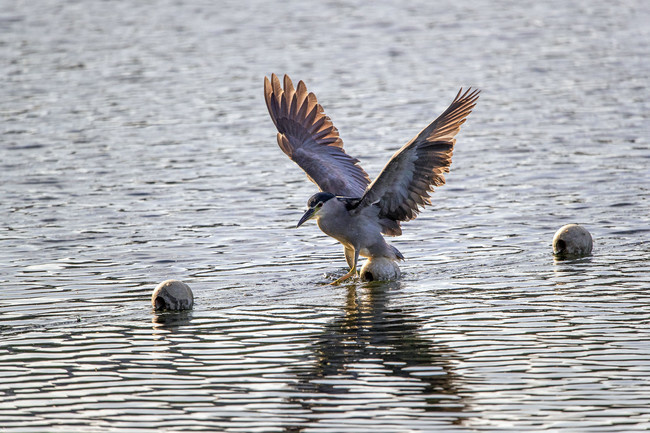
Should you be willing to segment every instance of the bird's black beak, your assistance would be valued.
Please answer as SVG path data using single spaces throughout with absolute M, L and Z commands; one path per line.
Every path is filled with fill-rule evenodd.
M 315 216 L 315 209 L 313 208 L 309 208 L 304 214 L 299 221 L 296 227 L 297 228 L 299 227 L 308 220 Z

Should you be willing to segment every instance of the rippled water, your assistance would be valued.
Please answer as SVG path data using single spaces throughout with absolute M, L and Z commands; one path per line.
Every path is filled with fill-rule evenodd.
M 282 431 L 286 432 L 509 431 L 641 432 L 650 429 L 650 155 L 649 143 L 650 11 L 642 1 L 514 2 L 333 2 L 106 2 L 96 1 L 5 2 L 0 10 L 0 216 L 0 429 L 4 431 Z M 314 187 L 280 151 L 262 97 L 262 77 L 274 72 L 306 80 L 340 130 L 348 150 L 374 177 L 389 156 L 445 108 L 461 85 L 483 89 L 478 106 L 459 135 L 448 184 L 435 192 L 435 208 L 424 212 L 393 242 L 407 258 L 400 283 L 330 287 L 322 284 L 346 271 L 341 247 L 311 225 L 293 229 Z M 554 231 L 570 221 L 583 224 L 595 238 L 594 256 L 574 261 L 553 261 L 550 244 Z M 191 285 L 197 301 L 193 312 L 155 315 L 148 300 L 157 282 L 172 277 Z

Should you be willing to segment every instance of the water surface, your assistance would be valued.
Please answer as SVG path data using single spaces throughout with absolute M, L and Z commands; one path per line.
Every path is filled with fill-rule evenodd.
M 389 3 L 212 2 L 154 2 L 50 1 L 5 5 L 0 12 L 0 216 L 0 425 L 4 431 L 213 431 L 356 432 L 523 431 L 629 432 L 650 430 L 650 150 L 648 145 L 650 12 L 643 2 L 412 2 L 402 7 Z M 462 86 L 476 86 L 484 93 L 460 134 L 447 184 L 436 191 L 433 206 L 404 227 L 404 235 L 392 241 L 407 258 L 398 283 L 333 287 L 323 285 L 346 271 L 341 247 L 312 225 L 293 229 L 315 187 L 280 151 L 262 97 L 262 78 L 273 72 L 305 80 L 341 132 L 346 148 L 375 177 L 391 154 L 442 111 Z M 556 229 L 573 221 L 584 225 L 595 237 L 594 256 L 572 261 L 554 261 L 550 243 Z M 197 304 L 191 313 L 154 315 L 148 299 L 157 282 L 178 278 L 193 288 Z

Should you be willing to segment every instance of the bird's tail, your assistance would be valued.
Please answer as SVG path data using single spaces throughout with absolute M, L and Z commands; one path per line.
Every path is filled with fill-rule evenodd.
M 397 260 L 403 260 L 405 259 L 401 252 L 395 247 L 389 244 L 389 246 L 392 250 L 394 253 Z

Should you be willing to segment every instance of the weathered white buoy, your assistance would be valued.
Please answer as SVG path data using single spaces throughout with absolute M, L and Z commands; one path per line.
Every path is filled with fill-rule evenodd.
M 401 274 L 398 264 L 394 261 L 384 257 L 380 257 L 368 259 L 362 267 L 360 273 L 361 279 L 365 281 L 382 281 L 395 280 L 399 278 Z
M 572 258 L 590 255 L 592 251 L 593 241 L 589 232 L 584 228 L 577 224 L 569 224 L 560 228 L 555 234 L 553 240 L 553 251 L 556 256 L 564 258 Z
M 154 290 L 151 301 L 153 307 L 157 310 L 182 310 L 191 309 L 193 306 L 193 294 L 189 286 L 181 281 L 170 279 L 159 284 Z

